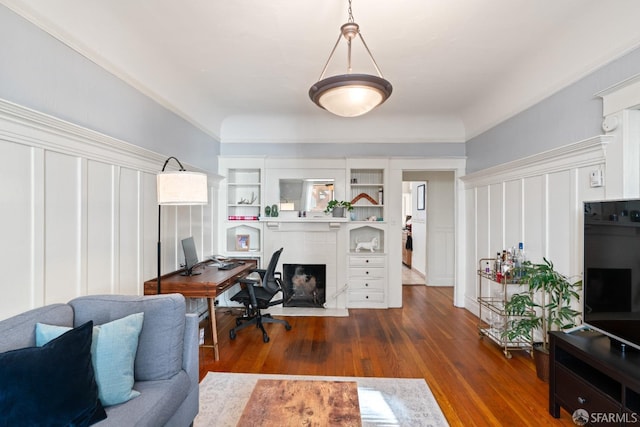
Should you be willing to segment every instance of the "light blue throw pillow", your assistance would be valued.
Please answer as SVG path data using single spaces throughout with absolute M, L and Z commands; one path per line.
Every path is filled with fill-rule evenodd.
M 139 335 L 142 327 L 144 313 L 137 313 L 102 325 L 94 326 L 91 350 L 92 361 L 99 393 L 99 398 L 103 406 L 109 406 L 123 403 L 140 394 L 137 390 L 133 390 L 134 380 L 134 363 L 137 350 Z M 66 332 L 72 328 L 36 323 L 36 346 L 42 346 Z

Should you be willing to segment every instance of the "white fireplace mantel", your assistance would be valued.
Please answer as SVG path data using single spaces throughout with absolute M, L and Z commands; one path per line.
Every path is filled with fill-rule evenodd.
M 331 230 L 340 228 L 341 224 L 347 223 L 349 219 L 345 218 L 281 218 L 283 219 L 275 218 L 260 220 L 265 222 L 268 229 L 277 230 L 281 228 L 281 225 L 285 224 L 296 227 L 296 229 L 306 229 L 318 231 L 325 229 Z
M 330 221 L 322 221 L 309 218 L 293 219 L 286 219 L 270 218 L 265 224 L 265 253 L 271 253 L 280 248 L 284 248 L 280 260 L 281 264 L 326 264 L 326 308 L 346 308 L 346 299 L 344 295 L 340 295 L 339 289 L 344 286 L 347 248 L 346 234 L 347 236 L 346 226 L 349 221 L 345 218 L 334 218 Z

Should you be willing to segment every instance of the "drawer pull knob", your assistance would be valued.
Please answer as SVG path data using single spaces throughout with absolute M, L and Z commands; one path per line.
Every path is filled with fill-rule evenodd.
M 577 397 L 578 403 L 582 404 L 582 405 L 586 403 L 587 401 L 586 399 L 582 397 L 578 397 L 578 399 Z
M 368 287 L 370 285 L 367 283 L 365 283 L 365 287 Z
M 365 263 L 369 263 L 369 262 L 368 258 L 366 261 L 365 259 Z
M 365 299 L 369 299 L 369 298 L 368 294 L 366 297 L 365 295 Z
M 367 276 L 369 273 L 369 271 L 366 271 Z

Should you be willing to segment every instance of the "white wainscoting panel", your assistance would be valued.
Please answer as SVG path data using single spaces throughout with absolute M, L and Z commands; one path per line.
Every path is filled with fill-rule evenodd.
M 119 277 L 113 292 L 124 294 L 143 294 L 142 284 L 145 278 L 141 275 L 142 267 L 142 252 L 141 248 L 142 232 L 141 222 L 144 217 L 143 215 L 140 178 L 141 172 L 126 168 L 118 168 L 120 172 L 119 177 L 118 205 L 116 210 L 119 214 L 116 221 L 118 232 L 117 236 L 118 258 L 118 267 Z M 153 208 L 145 213 L 149 218 L 153 218 Z
M 143 294 L 143 281 L 156 277 L 157 272 L 158 206 L 156 202 L 156 175 L 167 157 L 7 102 L 0 100 L 0 156 L 4 161 L 0 173 L 0 267 L 5 275 L 0 287 L 0 320 L 49 303 L 66 302 L 76 297 L 89 294 Z M 180 239 L 194 235 L 201 257 L 215 253 L 213 231 L 213 205 L 217 199 L 213 196 L 209 206 L 163 207 L 163 273 L 176 270 L 183 259 Z M 213 175 L 209 179 L 210 194 L 214 194 L 213 187 L 219 184 L 219 177 Z M 188 170 L 196 170 L 184 164 Z
M 523 209 L 523 231 L 522 237 L 524 245 L 525 254 L 543 254 L 547 239 L 546 234 L 541 231 L 545 229 L 546 221 L 546 209 L 547 203 L 545 198 L 546 190 L 546 177 L 542 175 L 528 177 L 523 179 L 524 185 Z
M 565 272 L 569 274 L 571 252 L 581 250 L 574 241 L 573 224 L 579 222 L 578 211 L 578 202 L 575 198 L 575 194 L 572 190 L 572 182 L 573 170 L 569 170 L 548 174 L 547 196 L 548 204 L 546 223 L 546 230 L 541 230 L 541 232 L 547 231 L 547 247 L 543 254 L 531 254 L 533 261 L 541 261 L 540 255 L 544 255 Z
M 36 283 L 42 280 L 41 276 L 42 270 L 34 271 L 35 257 L 42 258 L 41 253 L 37 253 L 35 248 L 43 239 L 41 226 L 36 228 L 34 222 L 35 204 L 40 202 L 41 191 L 36 195 L 32 185 L 35 151 L 39 151 L 24 145 L 15 144 L 0 140 L 0 158 L 12 160 L 4 162 L 0 170 L 0 213 L 2 220 L 0 224 L 1 233 L 0 260 L 4 278 L 1 285 L 0 312 L 18 312 L 30 308 L 35 300 L 42 301 L 42 292 L 35 296 Z
M 477 225 L 476 232 L 476 248 L 478 249 L 479 257 L 486 257 L 492 254 L 492 248 L 490 239 L 490 235 L 493 225 L 490 219 L 490 201 L 489 186 L 477 187 L 471 197 L 475 197 L 474 203 L 470 204 L 476 208 L 476 212 L 468 212 L 467 219 L 467 224 L 473 220 Z M 477 266 L 477 258 L 471 265 Z M 496 221 L 496 226 L 500 223 Z
M 87 282 L 89 286 L 88 292 L 98 294 L 102 293 L 109 294 L 114 292 L 115 284 L 115 279 L 112 274 L 114 270 L 115 244 L 114 238 L 115 224 L 115 213 L 113 209 L 115 190 L 114 186 L 116 171 L 116 167 L 101 162 L 89 161 L 87 174 L 88 180 L 88 187 L 86 203 L 87 215 Z
M 155 174 L 146 172 L 142 174 L 141 185 L 142 190 L 141 199 L 142 207 L 141 220 L 141 224 L 140 228 L 142 233 L 141 241 L 142 249 L 142 276 L 145 280 L 149 278 L 153 278 L 157 276 L 157 252 L 158 230 L 158 206 L 156 202 L 157 197 L 156 192 L 156 178 Z
M 505 247 L 517 246 L 522 239 L 522 235 L 523 223 L 522 180 L 508 180 L 504 184 L 505 191 L 503 202 L 505 206 L 505 214 L 504 221 L 505 237 L 504 239 Z
M 604 166 L 608 137 L 600 136 L 504 165 L 468 175 L 461 179 L 465 182 L 467 235 L 471 236 L 468 242 L 466 258 L 474 270 L 465 276 L 474 283 L 466 283 L 465 307 L 477 314 L 477 278 L 478 258 L 495 257 L 496 253 L 523 242 L 527 258 L 534 262 L 542 262 L 543 257 L 550 259 L 559 271 L 571 276 L 582 273 L 582 201 L 587 200 L 604 199 L 604 187 L 590 188 L 589 171 Z
M 82 274 L 81 239 L 82 234 L 81 201 L 82 184 L 81 179 L 81 159 L 76 156 L 47 151 L 45 155 L 44 173 L 45 177 L 45 243 L 44 251 L 45 261 L 45 304 L 69 300 L 83 293 L 82 284 Z
M 487 212 L 489 222 L 481 225 L 479 223 L 479 227 L 489 227 L 489 247 L 490 251 L 486 255 L 495 255 L 496 251 L 504 249 L 504 217 L 505 213 L 504 196 L 504 184 L 502 182 L 489 185 L 487 189 L 488 191 L 488 200 L 489 204 Z

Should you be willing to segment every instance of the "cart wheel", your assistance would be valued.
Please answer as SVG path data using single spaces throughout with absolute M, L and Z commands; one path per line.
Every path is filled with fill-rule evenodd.
M 236 333 L 234 329 L 231 329 L 229 332 L 230 339 L 233 340 L 236 338 Z
M 286 326 L 285 324 L 285 328 L 288 332 L 289 331 L 292 329 L 291 325 L 287 324 Z
M 266 334 L 268 333 L 263 333 L 263 341 L 264 343 L 268 343 L 269 341 L 270 340 L 268 335 Z

